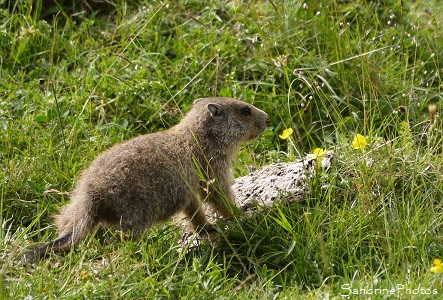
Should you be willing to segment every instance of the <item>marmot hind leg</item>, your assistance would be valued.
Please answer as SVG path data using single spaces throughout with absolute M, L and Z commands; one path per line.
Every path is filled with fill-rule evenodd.
M 207 232 L 212 232 L 216 231 L 215 225 L 209 222 L 208 221 L 205 214 L 204 209 L 203 209 L 201 204 L 197 201 L 192 201 L 185 207 L 184 212 L 186 215 L 190 220 L 196 232 L 203 230 Z

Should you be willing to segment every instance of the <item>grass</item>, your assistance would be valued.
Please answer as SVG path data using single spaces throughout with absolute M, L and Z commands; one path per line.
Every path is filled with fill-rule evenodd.
M 83 12 L 85 1 L 63 2 L 2 0 L 0 13 L 0 253 L 2 264 L 0 271 L 0 299 L 175 298 L 185 299 L 278 298 L 389 298 L 389 293 L 402 298 L 432 299 L 443 292 L 441 275 L 429 272 L 433 259 L 443 257 L 442 236 L 443 212 L 442 143 L 441 98 L 442 46 L 440 21 L 443 12 L 437 1 L 318 1 L 314 2 L 274 1 L 245 2 L 241 1 L 119 1 Z M 156 226 L 140 241 L 122 241 L 117 233 L 101 229 L 88 236 L 75 252 L 31 265 L 22 264 L 21 258 L 28 245 L 54 238 L 51 217 L 67 200 L 75 178 L 103 150 L 130 137 L 167 128 L 178 122 L 196 98 L 219 95 L 240 98 L 268 111 L 272 124 L 262 137 L 242 147 L 234 172 L 237 177 L 246 174 L 249 165 L 263 166 L 268 163 L 290 161 L 319 147 L 336 150 L 337 160 L 331 172 L 319 174 L 304 202 L 289 207 L 283 206 L 228 227 L 217 245 L 202 244 L 200 248 L 182 252 L 180 245 L 181 229 L 169 223 Z M 366 136 L 368 144 L 363 150 L 352 149 L 351 142 L 356 133 Z M 295 129 L 291 140 L 282 140 L 277 136 L 288 127 Z M 429 103 L 436 103 L 436 116 L 428 112 Z

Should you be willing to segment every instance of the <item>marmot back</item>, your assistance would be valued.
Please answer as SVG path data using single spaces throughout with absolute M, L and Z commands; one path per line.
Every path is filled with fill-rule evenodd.
M 28 254 L 28 259 L 41 258 L 52 252 L 56 253 L 68 251 L 83 239 L 86 234 L 99 223 L 105 223 L 123 230 L 138 233 L 142 232 L 156 223 L 161 222 L 180 212 L 184 212 L 196 230 L 213 230 L 213 225 L 207 222 L 205 214 L 201 208 L 203 201 L 208 201 L 223 217 L 230 216 L 230 205 L 235 203 L 231 189 L 233 178 L 231 168 L 241 143 L 254 139 L 264 131 L 269 121 L 269 115 L 250 104 L 230 98 L 207 98 L 196 100 L 193 107 L 178 124 L 165 131 L 142 135 L 116 145 L 99 155 L 81 175 L 71 195 L 71 200 L 56 217 L 58 236 L 55 240 L 36 248 Z

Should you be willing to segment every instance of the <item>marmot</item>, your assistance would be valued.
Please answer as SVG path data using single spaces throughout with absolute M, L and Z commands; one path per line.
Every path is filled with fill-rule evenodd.
M 196 100 L 193 107 L 178 124 L 165 131 L 142 135 L 116 145 L 100 154 L 80 176 L 71 195 L 71 200 L 56 217 L 56 224 L 58 235 L 55 240 L 38 247 L 28 253 L 27 259 L 32 260 L 45 257 L 51 253 L 66 252 L 81 241 L 90 230 L 100 223 L 113 225 L 125 232 L 141 233 L 156 223 L 164 221 L 181 211 L 188 217 L 196 230 L 213 230 L 213 225 L 207 221 L 205 214 L 201 208 L 203 202 L 207 201 L 224 217 L 230 216 L 229 202 L 236 204 L 231 189 L 233 181 L 232 164 L 241 143 L 254 139 L 264 131 L 269 121 L 269 115 L 252 105 L 239 100 L 228 98 L 205 98 Z

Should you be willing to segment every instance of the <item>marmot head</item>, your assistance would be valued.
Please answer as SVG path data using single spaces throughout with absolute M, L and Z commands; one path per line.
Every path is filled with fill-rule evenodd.
M 222 98 L 216 97 L 214 98 L 207 98 L 199 99 L 194 102 L 194 106 L 188 114 L 191 118 L 195 118 L 196 113 L 200 114 L 199 116 L 200 124 L 203 128 L 206 138 L 210 138 L 218 143 L 233 146 L 237 146 L 241 143 L 251 140 L 259 136 L 266 128 L 269 122 L 269 118 L 268 114 L 252 105 L 242 101 L 230 98 Z

